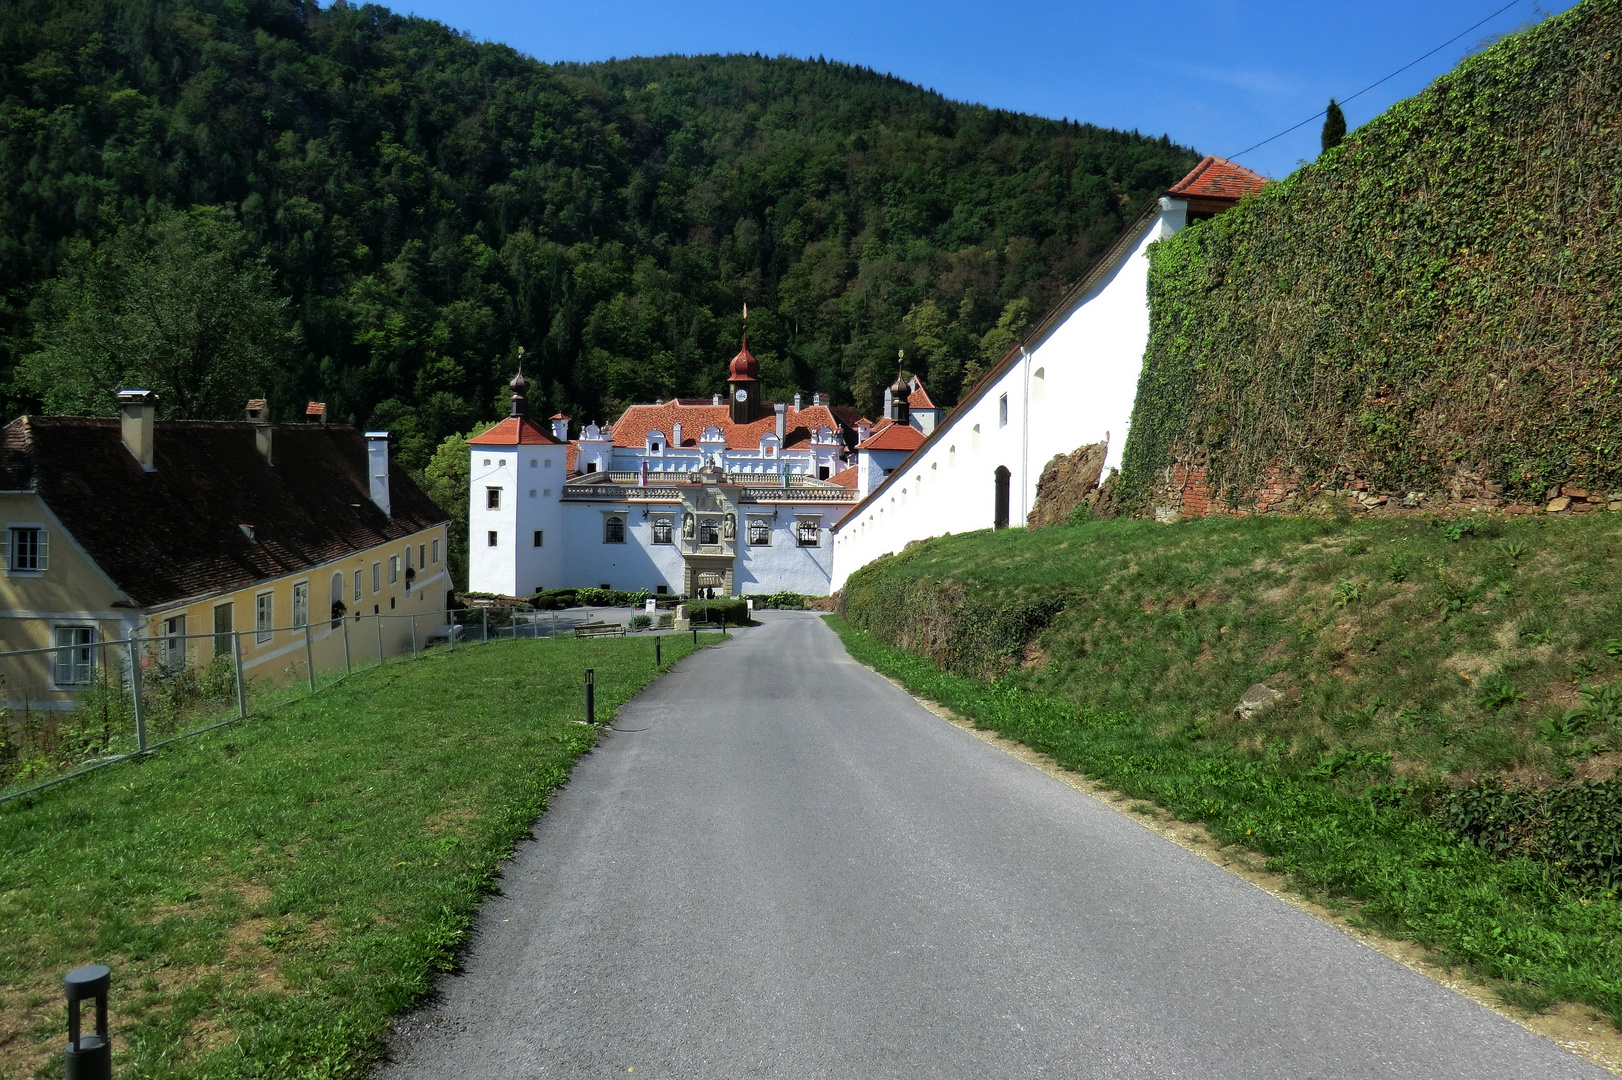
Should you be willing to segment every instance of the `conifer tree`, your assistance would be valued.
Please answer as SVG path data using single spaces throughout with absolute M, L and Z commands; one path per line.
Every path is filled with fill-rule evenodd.
M 1321 137 L 1322 150 L 1326 151 L 1340 144 L 1346 134 L 1346 123 L 1344 114 L 1341 108 L 1335 100 L 1331 99 L 1327 109 Z

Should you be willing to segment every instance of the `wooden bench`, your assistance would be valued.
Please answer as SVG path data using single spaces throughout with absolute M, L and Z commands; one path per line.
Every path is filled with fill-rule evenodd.
M 575 627 L 573 632 L 575 637 L 580 638 L 603 636 L 625 636 L 626 629 L 623 623 L 587 623 Z

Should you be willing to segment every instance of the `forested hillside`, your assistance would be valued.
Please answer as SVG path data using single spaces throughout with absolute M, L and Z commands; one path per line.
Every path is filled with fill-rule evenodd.
M 257 380 L 282 418 L 320 397 L 339 419 L 393 428 L 408 464 L 420 468 L 439 439 L 495 412 L 519 346 L 526 350 L 535 408 L 607 419 L 626 401 L 718 390 L 749 302 L 751 342 L 772 395 L 823 389 L 871 410 L 900 348 L 945 402 L 1061 292 L 1142 205 L 1193 165 L 1193 152 L 1160 139 L 962 105 L 882 74 L 829 62 L 727 56 L 549 66 L 382 8 L 263 0 L 17 0 L 0 11 L 0 326 L 6 414 L 28 408 L 111 407 L 101 383 L 139 377 L 161 391 L 203 361 L 230 353 L 232 401 Z M 260 292 L 247 325 L 175 298 Z M 194 395 L 182 408 L 169 393 L 170 415 L 217 413 L 229 406 Z

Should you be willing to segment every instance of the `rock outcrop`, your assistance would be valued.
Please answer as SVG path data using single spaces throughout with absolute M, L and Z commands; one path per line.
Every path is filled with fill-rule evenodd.
M 1107 441 L 1081 446 L 1069 455 L 1055 455 L 1043 469 L 1038 482 L 1035 503 L 1027 519 L 1027 527 L 1033 529 L 1051 525 L 1067 524 L 1076 508 L 1098 487 L 1107 452 Z

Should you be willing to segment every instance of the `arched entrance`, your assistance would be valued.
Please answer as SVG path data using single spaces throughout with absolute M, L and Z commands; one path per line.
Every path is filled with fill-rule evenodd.
M 1010 504 L 1010 487 L 1011 473 L 1005 466 L 999 466 L 995 471 L 994 529 L 1005 529 L 1009 526 Z

